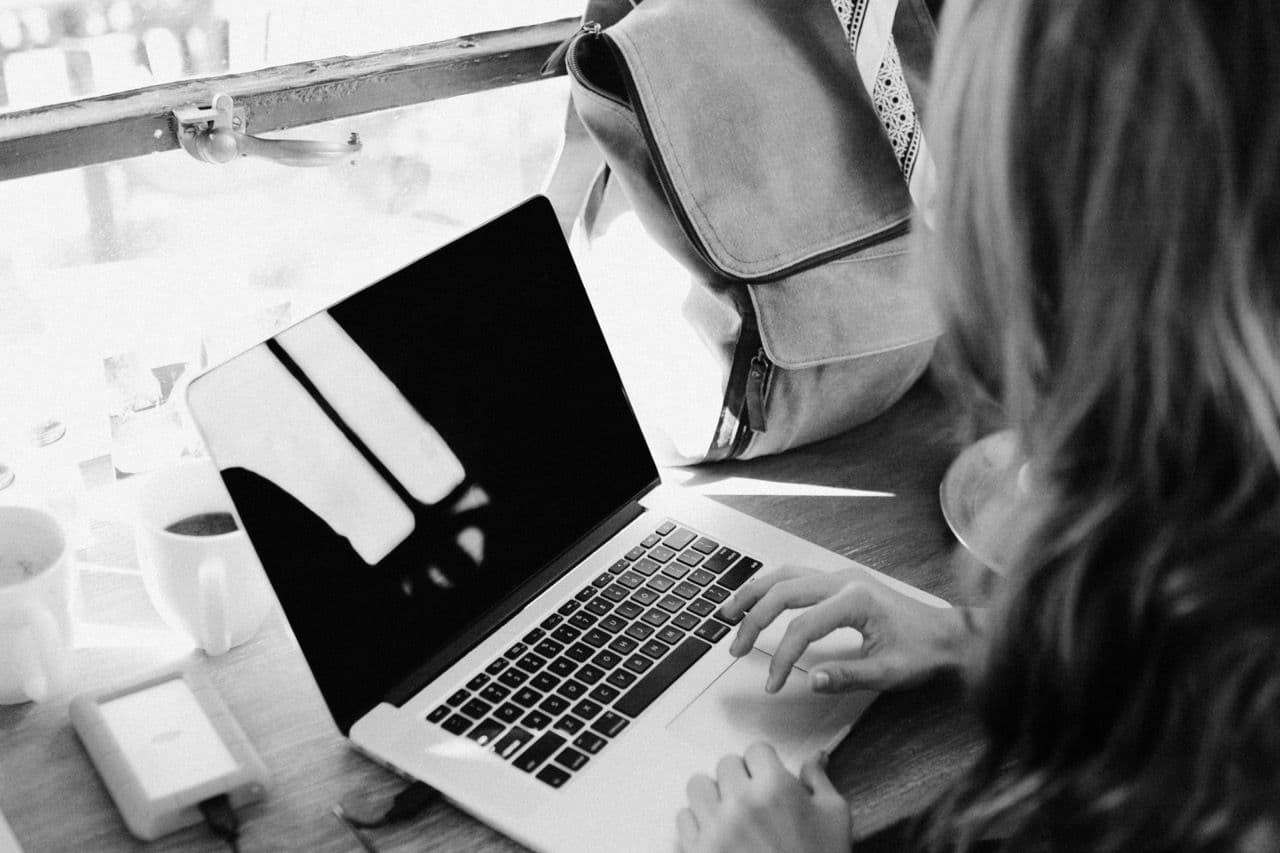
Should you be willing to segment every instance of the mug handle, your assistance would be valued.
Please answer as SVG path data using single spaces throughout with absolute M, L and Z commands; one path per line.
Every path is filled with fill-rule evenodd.
M 36 649 L 35 659 L 22 676 L 21 689 L 32 702 L 42 702 L 46 700 L 61 680 L 60 652 L 63 647 L 62 633 L 55 618 L 45 606 L 29 601 L 23 608 L 22 620 L 30 630 Z
M 198 570 L 199 612 L 201 642 L 208 656 L 219 656 L 226 653 L 231 647 L 231 633 L 229 619 L 229 601 L 226 574 L 226 563 L 222 557 L 210 556 L 201 563 Z

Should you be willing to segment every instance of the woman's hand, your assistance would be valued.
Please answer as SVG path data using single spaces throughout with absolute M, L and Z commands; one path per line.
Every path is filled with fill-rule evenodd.
M 863 642 L 856 658 L 815 666 L 809 675 L 812 689 L 821 693 L 857 689 L 886 690 L 913 686 L 944 670 L 959 668 L 976 639 L 959 609 L 933 607 L 906 596 L 875 581 L 859 568 L 831 573 L 796 567 L 785 567 L 753 579 L 726 602 L 723 609 L 730 616 L 746 613 L 729 650 L 735 657 L 748 654 L 759 634 L 786 609 L 809 608 L 791 622 L 772 657 L 766 691 L 775 692 L 783 686 L 792 667 L 810 644 L 840 627 L 852 627 L 862 634 Z
M 715 779 L 699 774 L 687 784 L 688 807 L 677 813 L 677 829 L 683 853 L 848 853 L 852 844 L 851 820 L 847 804 L 825 773 L 825 756 L 818 756 L 803 765 L 798 779 L 785 769 L 772 746 L 761 743 L 749 747 L 743 756 L 729 755 L 719 761 Z

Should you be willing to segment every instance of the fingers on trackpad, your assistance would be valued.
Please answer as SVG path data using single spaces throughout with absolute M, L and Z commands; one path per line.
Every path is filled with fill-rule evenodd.
M 862 712 L 874 697 L 873 693 L 862 691 L 838 694 L 815 694 L 810 689 L 807 675 L 794 667 L 783 688 L 776 695 L 764 692 L 771 657 L 754 648 L 748 654 L 734 663 L 668 724 L 668 731 L 681 740 L 694 745 L 709 747 L 717 753 L 741 752 L 750 743 L 763 740 L 773 744 L 786 764 L 793 769 L 811 754 L 830 745 Z

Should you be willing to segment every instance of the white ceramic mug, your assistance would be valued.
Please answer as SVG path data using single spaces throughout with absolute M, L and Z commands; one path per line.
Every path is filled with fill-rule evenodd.
M 18 506 L 0 506 L 0 704 L 13 704 L 43 700 L 63 689 L 68 678 L 71 631 L 69 558 L 66 533 L 56 517 L 45 510 Z
M 250 639 L 263 623 L 273 603 L 274 596 L 246 532 L 240 528 L 211 535 L 190 535 L 166 530 L 177 521 L 209 513 L 235 513 L 218 471 L 209 463 L 188 462 L 153 471 L 139 485 L 137 509 L 136 544 L 145 586 L 156 610 L 170 626 L 192 638 L 208 655 L 217 656 Z

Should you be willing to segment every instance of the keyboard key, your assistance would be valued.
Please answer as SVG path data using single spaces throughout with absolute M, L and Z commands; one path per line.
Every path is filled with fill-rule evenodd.
M 643 611 L 643 607 L 631 600 L 618 604 L 613 613 L 625 620 L 630 620 L 640 615 Z
M 578 665 L 568 658 L 561 657 L 553 660 L 548 667 L 548 671 L 560 677 L 567 677 L 573 673 Z
M 567 644 L 576 640 L 581 634 L 581 630 L 568 624 L 559 626 L 551 635 L 555 641 Z
M 699 617 L 704 617 L 712 613 L 716 608 L 714 603 L 703 598 L 699 598 L 689 603 L 687 611 Z
M 653 634 L 655 629 L 650 625 L 643 622 L 637 622 L 628 627 L 627 631 L 625 632 L 628 637 L 641 641 L 645 640 Z M 661 615 L 663 611 L 654 611 Z
M 564 644 L 555 640 L 546 639 L 538 643 L 534 648 L 534 653 L 545 658 L 550 658 L 554 657 L 564 649 Z
M 586 664 L 579 669 L 575 677 L 580 680 L 589 685 L 597 682 L 605 676 L 604 670 L 590 664 Z
M 523 715 L 524 710 L 518 706 L 508 702 L 495 709 L 494 716 L 505 723 L 512 723 L 519 719 Z
M 619 576 L 617 579 L 618 584 L 628 589 L 634 589 L 640 586 L 644 581 L 644 576 L 634 572 L 629 571 Z
M 676 528 L 676 524 L 668 520 L 657 528 L 656 533 L 661 536 L 664 536 L 668 534 Z
M 585 766 L 589 759 L 586 755 L 571 747 L 566 747 L 555 757 L 554 761 L 571 770 L 578 770 Z
M 655 640 L 651 640 L 639 648 L 642 653 L 657 660 L 667 653 L 670 647 L 666 644 Z
M 648 558 L 644 558 L 633 565 L 632 570 L 637 573 L 646 577 L 652 575 L 660 568 L 660 564 Z
M 569 626 L 573 629 L 579 632 L 588 629 L 594 625 L 598 617 L 591 613 L 584 610 L 573 615 L 569 620 Z
M 608 570 L 611 574 L 619 574 L 625 571 L 630 567 L 630 563 L 625 559 L 620 559 L 610 566 Z
M 567 616 L 575 612 L 582 605 L 575 599 L 571 599 L 564 603 L 557 609 L 557 613 Z
M 748 557 L 742 557 L 731 569 L 720 577 L 718 583 L 730 590 L 735 590 L 739 587 L 762 566 L 761 562 Z
M 696 627 L 700 621 L 697 616 L 686 611 L 676 615 L 672 622 L 673 625 L 685 631 L 691 630 Z
M 611 614 L 600 621 L 599 628 L 612 634 L 616 634 L 626 627 L 627 621 L 615 614 Z
M 553 764 L 549 764 L 536 774 L 535 778 L 555 789 L 562 787 L 571 777 L 571 774 L 562 768 Z
M 700 591 L 699 587 L 687 581 L 682 581 L 672 590 L 673 594 L 677 595 L 687 600 L 696 596 Z
M 562 697 L 554 694 L 545 697 L 539 705 L 539 709 L 553 716 L 557 716 L 570 706 L 570 702 Z
M 643 677 L 625 694 L 615 703 L 614 708 L 627 716 L 636 717 L 711 648 L 710 644 L 694 637 L 688 637 L 648 674 Z
M 466 735 L 484 747 L 494 742 L 505 730 L 506 726 L 496 721 L 489 719 L 480 723 Z
M 633 548 L 625 554 L 626 559 L 633 562 L 638 560 L 645 555 L 645 549 L 639 546 Z
M 532 653 L 528 653 L 519 659 L 515 664 L 526 672 L 533 673 L 544 667 L 547 662 L 546 658 L 540 656 Z
M 643 587 L 632 593 L 631 600 L 638 604 L 646 607 L 658 599 L 659 594 L 646 587 Z
M 674 645 L 682 640 L 684 635 L 683 631 L 671 624 L 666 626 L 657 633 L 657 638 L 670 645 Z
M 554 724 L 553 729 L 572 735 L 582 730 L 585 725 L 583 721 L 569 714 L 563 716 Z
M 587 696 L 592 700 L 604 704 L 610 703 L 620 695 L 620 690 L 607 684 L 597 684 Z
M 543 629 L 549 631 L 553 629 L 563 621 L 564 617 L 558 613 L 552 613 L 541 622 L 540 625 Z
M 565 653 L 566 655 L 579 663 L 583 663 L 593 656 L 595 651 L 593 647 L 581 642 L 578 642 L 569 647 Z
M 483 672 L 473 677 L 467 684 L 467 688 L 473 691 L 477 691 L 489 681 L 489 676 Z
M 650 579 L 647 585 L 650 588 L 660 593 L 664 593 L 676 584 L 673 580 L 664 573 L 655 576 Z
M 521 725 L 534 730 L 540 730 L 545 728 L 551 724 L 552 718 L 541 711 L 533 710 L 527 713 L 521 720 Z
M 426 718 L 428 722 L 434 723 L 438 723 L 445 719 L 449 714 L 451 709 L 448 705 L 441 705 L 428 714 Z
M 529 687 L 524 687 L 517 691 L 512 698 L 513 702 L 527 709 L 533 707 L 541 698 L 541 693 Z
M 572 700 L 576 700 L 586 693 L 587 689 L 582 683 L 575 680 L 567 680 L 557 689 L 557 693 L 566 698 Z
M 458 714 L 454 714 L 444 721 L 441 725 L 446 731 L 456 735 L 463 735 L 472 725 L 472 721 Z
M 662 574 L 678 580 L 683 578 L 689 573 L 690 568 L 686 565 L 677 561 L 670 563 L 663 567 Z
M 709 619 L 700 627 L 694 633 L 694 635 L 713 643 L 719 640 L 729 632 L 728 626 L 714 619 Z
M 613 605 L 612 600 L 602 597 L 598 597 L 587 604 L 584 610 L 589 612 L 598 616 L 603 615 L 609 612 Z
M 705 555 L 712 555 L 719 547 L 718 543 L 706 537 L 702 537 L 693 542 L 691 547 L 695 550 Z
M 533 677 L 530 683 L 530 687 L 543 692 L 547 692 L 555 688 L 559 681 L 555 676 L 548 672 L 544 671 Z
M 629 637 L 623 636 L 619 636 L 608 644 L 608 649 L 622 655 L 630 654 L 637 646 L 637 642 Z
M 596 590 L 594 586 L 586 586 L 573 596 L 578 602 L 585 602 L 594 597 Z
M 527 646 L 522 643 L 517 643 L 504 652 L 504 656 L 510 660 L 514 660 L 525 654 L 528 650 Z
M 515 760 L 514 765 L 518 768 L 527 772 L 532 772 L 537 768 L 566 743 L 565 737 L 549 732 L 542 735 Z
M 482 699 L 491 703 L 496 703 L 505 699 L 512 692 L 509 688 L 496 684 L 489 684 L 478 694 Z
M 607 743 L 606 739 L 592 732 L 583 732 L 574 739 L 573 744 L 576 747 L 584 750 L 589 753 L 594 754 L 598 753 Z
M 687 580 L 701 587 L 705 587 L 711 583 L 715 576 L 703 569 L 697 569 L 688 576 Z
M 658 601 L 658 606 L 669 613 L 675 613 L 682 609 L 685 603 L 683 599 L 671 594 L 669 594 Z M 646 614 L 646 621 L 648 614 Z
M 687 550 L 680 553 L 678 557 L 678 561 L 690 567 L 695 567 L 704 561 L 704 556 L 692 550 Z
M 602 588 L 612 583 L 613 577 L 610 573 L 606 571 L 597 577 L 592 581 L 592 585 L 598 588 Z
M 629 593 L 628 589 L 620 584 L 615 583 L 602 590 L 600 594 L 611 601 L 616 603 L 626 599 Z
M 603 670 L 609 670 L 621 663 L 622 658 L 616 652 L 609 650 L 603 650 L 592 658 L 591 664 L 595 665 Z
M 464 689 L 460 689 L 450 696 L 446 701 L 449 706 L 456 707 L 464 703 L 468 698 L 470 694 Z
M 610 737 L 615 737 L 628 725 L 629 721 L 621 716 L 612 712 L 607 712 L 594 721 L 589 727 L 593 730 L 602 733 Z
M 601 648 L 611 639 L 611 635 L 604 631 L 596 628 L 589 631 L 583 636 L 582 641 L 596 648 Z
M 715 603 L 721 603 L 729 597 L 729 593 L 722 586 L 716 585 L 710 587 L 703 591 L 702 597 L 703 597 Z
M 696 538 L 696 534 L 684 528 L 680 528 L 666 536 L 664 544 L 675 551 L 679 551 L 683 549 Z
M 713 556 L 704 562 L 702 566 L 705 570 L 718 574 L 726 569 L 742 555 L 732 549 L 726 547 L 721 549 Z
M 533 734 L 516 726 L 510 730 L 507 734 L 499 739 L 494 748 L 495 752 L 501 757 L 508 760 L 533 739 Z
M 650 548 L 657 544 L 661 541 L 661 537 L 656 534 L 651 534 L 641 541 L 641 547 L 646 548 Z
M 610 673 L 606 680 L 610 684 L 621 689 L 625 689 L 635 682 L 637 676 L 633 673 L 625 669 L 617 669 Z
M 649 551 L 649 557 L 659 563 L 665 563 L 676 557 L 676 552 L 669 548 L 660 545 Z
M 478 720 L 487 715 L 492 708 L 492 705 L 482 700 L 473 698 L 461 707 L 460 711 L 464 714 L 473 719 Z
M 638 674 L 643 674 L 654 664 L 651 659 L 638 654 L 633 655 L 624 662 L 624 667 Z
M 486 668 L 486 672 L 492 675 L 496 675 L 503 671 L 509 664 L 509 661 L 504 658 L 498 658 L 489 664 Z
M 522 642 L 530 646 L 534 645 L 545 637 L 545 632 L 540 628 L 535 628 L 529 632 L 522 638 Z
M 577 716 L 588 721 L 593 719 L 603 711 L 603 707 L 599 704 L 589 699 L 583 699 L 573 707 L 572 712 Z

